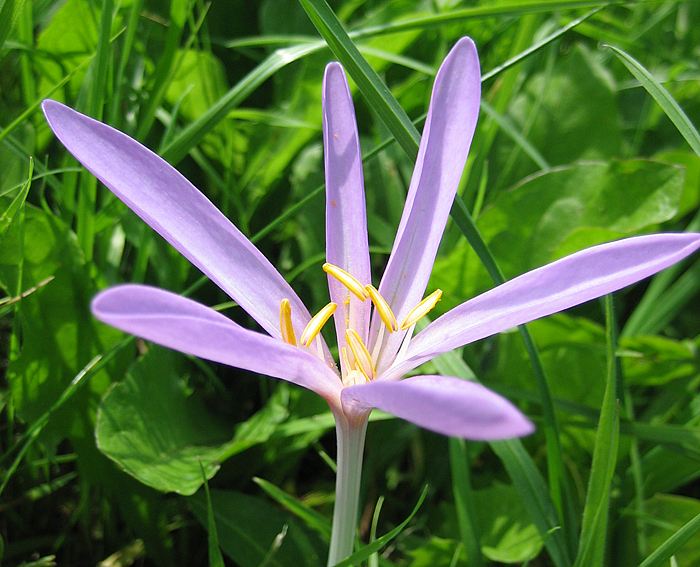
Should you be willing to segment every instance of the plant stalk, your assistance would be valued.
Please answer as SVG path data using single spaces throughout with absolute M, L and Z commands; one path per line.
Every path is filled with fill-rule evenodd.
M 368 416 L 364 416 L 358 420 L 349 421 L 346 417 L 339 412 L 334 412 L 336 420 L 337 450 L 337 470 L 335 494 L 335 501 L 330 546 L 327 566 L 332 567 L 352 553 L 355 537 L 358 513 L 359 496 L 365 436 Z

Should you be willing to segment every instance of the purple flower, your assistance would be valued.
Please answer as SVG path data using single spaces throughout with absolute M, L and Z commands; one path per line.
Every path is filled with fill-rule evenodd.
M 620 289 L 677 262 L 700 247 L 699 234 L 661 234 L 637 237 L 590 248 L 525 274 L 456 307 L 412 337 L 415 322 L 439 301 L 439 289 L 422 300 L 477 122 L 480 98 L 480 70 L 474 42 L 465 37 L 455 45 L 437 74 L 417 161 L 391 254 L 378 289 L 371 286 L 361 155 L 351 97 L 342 67 L 334 62 L 327 67 L 323 87 L 323 115 L 327 199 L 326 208 L 327 273 L 331 302 L 313 318 L 300 299 L 270 263 L 214 205 L 169 164 L 128 136 L 52 100 L 42 104 L 51 128 L 68 150 L 115 194 L 240 305 L 267 333 L 248 330 L 208 307 L 170 292 L 142 285 L 122 285 L 100 293 L 91 304 L 96 318 L 125 331 L 188 354 L 293 382 L 325 397 L 337 419 L 362 424 L 371 408 L 379 408 L 438 433 L 489 441 L 528 434 L 533 426 L 511 403 L 480 385 L 456 378 L 429 375 L 401 379 L 405 374 L 439 354 Z M 339 367 L 335 362 L 319 330 L 333 315 L 338 341 Z

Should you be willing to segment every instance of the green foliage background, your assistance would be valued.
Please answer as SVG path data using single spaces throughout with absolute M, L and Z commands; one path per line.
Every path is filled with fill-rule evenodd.
M 419 130 L 436 68 L 452 44 L 464 34 L 475 38 L 484 74 L 482 112 L 459 194 L 504 276 L 511 277 L 588 246 L 635 234 L 700 229 L 700 137 L 692 125 L 700 121 L 700 4 L 692 0 L 640 2 L 562 1 L 352 0 L 330 3 L 349 39 L 320 0 L 172 0 L 0 0 L 0 333 L 4 376 L 0 392 L 0 562 L 9 565 L 216 565 L 207 531 L 214 521 L 227 565 L 324 565 L 333 499 L 334 423 L 322 400 L 307 391 L 173 353 L 121 334 L 96 322 L 89 313 L 89 299 L 99 290 L 119 282 L 144 282 L 187 294 L 252 327 L 245 314 L 81 168 L 52 136 L 38 106 L 48 96 L 117 127 L 162 154 L 208 195 L 284 274 L 313 311 L 325 304 L 321 95 L 323 67 L 338 57 L 350 71 L 363 149 L 373 273 L 380 274 L 392 244 L 412 168 L 410 127 L 370 80 L 381 79 Z M 515 332 L 492 337 L 432 363 L 433 370 L 480 380 L 514 400 L 538 425 L 538 432 L 521 443 L 463 444 L 378 413 L 369 427 L 363 483 L 358 549 L 406 520 L 427 483 L 427 497 L 408 523 L 365 561 L 370 566 L 387 565 L 668 565 L 673 554 L 680 565 L 700 564 L 700 337 L 700 264 L 697 259 L 620 293 L 604 308 L 597 302 L 528 325 L 534 351 Z M 458 211 L 446 232 L 430 286 L 444 289 L 442 311 L 494 285 Z M 556 452 L 544 433 L 559 430 Z M 542 393 L 552 395 L 554 412 L 550 416 Z

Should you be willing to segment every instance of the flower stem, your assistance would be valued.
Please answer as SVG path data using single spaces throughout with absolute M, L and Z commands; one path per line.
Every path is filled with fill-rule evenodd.
M 334 565 L 344 559 L 352 553 L 355 536 L 358 513 L 358 507 L 364 445 L 367 422 L 367 415 L 358 420 L 350 421 L 339 412 L 334 412 L 336 420 L 337 448 L 337 470 L 335 494 L 335 502 L 328 562 L 329 567 Z

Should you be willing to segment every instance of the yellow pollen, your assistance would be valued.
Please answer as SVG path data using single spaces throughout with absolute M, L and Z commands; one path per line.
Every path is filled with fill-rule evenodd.
M 400 330 L 406 330 L 414 324 L 433 309 L 440 300 L 442 295 L 442 290 L 438 289 L 425 298 L 409 312 L 400 325 Z
M 323 266 L 323 271 L 337 280 L 341 283 L 360 300 L 363 301 L 367 298 L 367 294 L 362 284 L 353 276 L 342 268 L 326 262 Z
M 355 359 L 355 364 L 357 368 L 364 376 L 368 381 L 372 380 L 375 374 L 375 370 L 370 353 L 357 332 L 353 329 L 346 329 L 346 340 Z
M 297 345 L 295 333 L 292 325 L 291 312 L 291 305 L 288 299 L 284 298 L 281 302 L 280 307 L 280 325 L 282 340 L 287 343 L 293 346 Z
M 331 302 L 314 315 L 311 319 L 303 331 L 300 340 L 301 344 L 308 347 L 318 335 L 325 324 L 335 311 L 337 307 L 337 303 Z
M 395 316 L 389 305 L 386 301 L 372 285 L 368 284 L 365 288 L 377 312 L 387 328 L 390 332 L 394 332 L 398 330 L 398 324 Z

